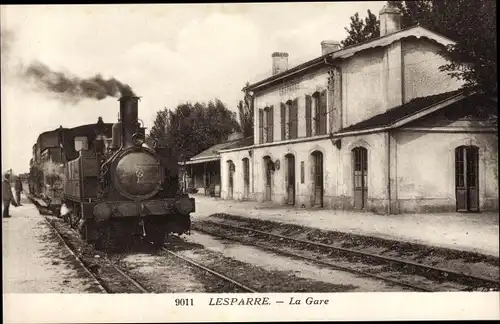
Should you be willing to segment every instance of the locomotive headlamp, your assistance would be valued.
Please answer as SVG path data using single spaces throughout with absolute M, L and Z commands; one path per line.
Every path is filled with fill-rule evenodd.
M 176 207 L 178 211 L 182 214 L 189 214 L 192 210 L 193 212 L 193 207 L 191 201 L 188 199 L 180 199 L 180 200 L 176 202 Z
M 145 137 L 141 134 L 140 133 L 136 133 L 132 136 L 132 140 L 134 144 L 134 145 L 138 146 L 142 146 L 142 145 L 145 141 Z

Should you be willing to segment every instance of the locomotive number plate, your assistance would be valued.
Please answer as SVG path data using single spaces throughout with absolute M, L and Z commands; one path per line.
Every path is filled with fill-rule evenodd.
M 158 174 L 158 165 L 154 164 L 150 164 L 152 165 L 144 165 L 136 166 L 135 174 L 136 176 L 136 182 L 139 184 L 156 183 Z

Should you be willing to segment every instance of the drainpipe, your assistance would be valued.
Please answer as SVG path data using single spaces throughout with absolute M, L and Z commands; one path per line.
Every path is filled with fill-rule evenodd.
M 253 149 L 251 150 L 250 150 L 252 162 L 252 178 L 251 176 L 252 180 L 252 194 L 254 194 L 254 177 L 255 179 L 254 174 L 255 166 L 254 157 L 254 153 Z M 254 196 L 253 198 L 255 198 Z
M 388 205 L 387 209 L 390 216 L 391 212 L 391 150 L 390 131 L 388 131 L 387 134 L 387 170 L 388 178 L 387 185 Z

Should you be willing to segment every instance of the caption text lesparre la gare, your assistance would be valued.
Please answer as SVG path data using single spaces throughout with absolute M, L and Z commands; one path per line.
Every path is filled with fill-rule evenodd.
M 209 301 L 209 306 L 265 306 L 275 304 L 302 305 L 329 305 L 329 299 L 318 299 L 311 297 L 301 298 L 289 297 L 288 301 L 282 300 L 277 300 L 273 302 L 269 297 L 256 297 L 234 298 L 215 298 L 211 297 Z

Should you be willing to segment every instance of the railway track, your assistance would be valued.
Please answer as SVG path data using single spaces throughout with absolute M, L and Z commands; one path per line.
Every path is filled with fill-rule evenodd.
M 115 293 L 115 291 L 111 285 L 105 283 L 96 276 L 93 271 L 88 264 L 90 262 L 87 262 L 77 255 L 70 246 L 71 244 L 64 237 L 58 229 L 48 218 L 45 214 L 45 207 L 40 205 L 37 201 L 30 198 L 30 199 L 37 208 L 47 224 L 48 224 L 55 233 L 58 238 L 77 261 L 79 264 L 85 271 L 93 280 L 100 289 L 102 293 Z M 121 269 L 114 263 L 109 260 L 107 264 L 127 282 L 135 288 L 132 292 L 137 293 L 150 293 L 147 289 Z M 77 236 L 80 236 L 74 228 L 68 227 L 67 229 L 73 233 Z
M 108 293 L 108 290 L 103 286 L 99 280 L 92 272 L 84 263 L 73 251 L 68 245 L 66 241 L 60 233 L 51 223 L 44 215 L 43 217 L 45 221 L 54 232 L 60 241 L 74 258 L 84 271 L 92 278 L 94 282 L 102 293 Z
M 164 246 L 162 250 L 170 255 L 182 260 L 187 263 L 209 273 L 214 276 L 224 281 L 228 282 L 246 292 L 251 293 L 256 293 L 257 291 L 247 286 L 242 284 L 237 281 L 226 276 L 216 271 L 209 268 L 190 259 L 180 255 L 170 250 Z
M 246 243 L 271 252 L 309 261 L 339 270 L 345 271 L 381 280 L 418 291 L 434 292 L 432 291 L 443 291 L 435 288 L 442 282 L 453 282 L 473 288 L 478 287 L 496 289 L 500 288 L 500 283 L 494 279 L 456 272 L 452 270 L 439 268 L 402 259 L 374 254 L 347 248 L 338 247 L 322 243 L 292 238 L 241 226 L 203 220 L 193 224 L 193 229 L 210 235 L 242 243 Z M 335 262 L 334 257 L 341 257 L 354 262 L 364 261 L 391 269 L 394 274 L 399 270 L 402 274 L 395 279 L 388 276 L 361 270 L 344 262 Z M 311 252 L 311 250 L 322 251 L 323 257 L 311 257 L 300 252 Z M 288 242 L 294 252 L 276 247 L 276 245 L 283 245 L 283 242 Z M 416 274 L 431 281 L 423 284 L 421 280 L 411 280 Z M 228 230 L 239 235 L 227 235 Z M 310 250 L 303 249 L 306 245 Z M 264 237 L 267 242 L 262 242 Z M 467 291 L 469 289 L 458 289 Z M 240 235 L 244 233 L 248 235 Z M 297 248 L 300 244 L 301 248 Z
M 46 222 L 54 231 L 60 240 L 68 250 L 75 258 L 88 275 L 91 276 L 95 283 L 103 293 L 114 293 L 114 289 L 110 287 L 97 277 L 89 267 L 84 264 L 88 263 L 83 260 L 75 253 L 59 230 L 53 223 L 45 214 L 48 212 L 45 207 L 41 205 L 35 200 L 30 199 L 36 206 Z M 166 253 L 186 263 L 212 275 L 222 281 L 227 282 L 236 287 L 243 292 L 248 292 L 255 293 L 255 290 L 241 283 L 205 266 L 170 250 L 165 246 L 160 249 Z M 151 292 L 133 278 L 125 271 L 120 268 L 116 263 L 111 260 L 110 259 L 108 265 L 126 281 L 135 288 L 134 292 L 145 293 Z M 79 236 L 76 230 L 68 226 L 64 226 L 76 236 Z

